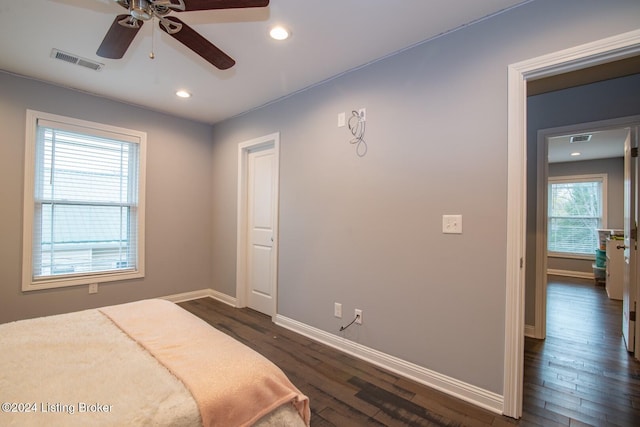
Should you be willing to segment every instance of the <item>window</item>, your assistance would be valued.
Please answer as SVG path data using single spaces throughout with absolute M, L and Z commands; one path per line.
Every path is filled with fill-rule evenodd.
M 144 277 L 144 175 L 146 134 L 140 132 L 28 110 L 25 158 L 25 182 L 23 248 L 23 290 L 33 290 Z
M 592 175 L 557 177 L 549 178 L 548 205 L 548 251 L 552 254 L 595 257 L 595 251 L 599 246 L 597 229 L 606 227 L 606 189 L 607 175 Z

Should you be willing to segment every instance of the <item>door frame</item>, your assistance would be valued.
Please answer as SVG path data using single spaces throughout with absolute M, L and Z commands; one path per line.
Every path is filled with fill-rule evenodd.
M 515 418 L 520 418 L 522 414 L 524 359 L 525 268 L 524 262 L 526 251 L 526 176 L 527 120 L 526 115 L 527 81 L 573 71 L 622 59 L 640 54 L 640 29 L 626 33 L 508 65 L 508 115 L 507 206 L 506 278 L 505 295 L 505 333 L 503 401 L 503 414 Z
M 623 279 L 623 329 L 622 333 L 627 351 L 633 354 L 636 359 L 640 361 L 640 354 L 637 350 L 640 334 L 637 324 L 634 318 L 634 330 L 632 335 L 629 330 L 631 315 L 628 319 L 626 315 L 636 311 L 636 304 L 640 299 L 640 288 L 638 284 L 638 261 L 637 238 L 630 238 L 635 225 L 637 232 L 638 208 L 638 166 L 637 157 L 633 156 L 632 151 L 638 148 L 637 134 L 639 126 L 637 122 L 629 127 L 628 144 L 625 140 L 624 192 L 625 204 L 624 211 L 624 246 L 629 246 L 624 248 Z M 630 291 L 635 287 L 635 295 Z M 633 344 L 629 345 L 633 337 Z
M 279 218 L 279 150 L 280 134 L 278 132 L 256 138 L 238 144 L 238 177 L 237 200 L 237 240 L 236 273 L 236 307 L 246 307 L 248 303 L 247 265 L 248 251 L 248 235 L 247 230 L 249 217 L 248 212 L 248 189 L 247 180 L 249 164 L 249 152 L 273 147 L 275 159 L 274 171 L 276 181 L 273 195 L 275 207 L 273 230 L 274 237 L 273 250 L 272 280 L 274 285 L 273 294 L 272 320 L 277 315 L 278 259 L 279 236 L 278 232 Z
M 535 312 L 533 334 L 528 336 L 538 339 L 545 339 L 546 335 L 547 296 L 547 280 L 548 258 L 547 244 L 548 232 L 547 226 L 548 182 L 548 139 L 555 136 L 565 135 L 575 133 L 582 133 L 634 127 L 640 125 L 640 115 L 631 116 L 597 121 L 573 124 L 564 126 L 544 129 L 539 129 L 537 136 L 537 181 L 536 190 L 537 194 L 536 213 L 536 229 L 535 300 Z M 607 223 L 606 228 L 610 228 Z

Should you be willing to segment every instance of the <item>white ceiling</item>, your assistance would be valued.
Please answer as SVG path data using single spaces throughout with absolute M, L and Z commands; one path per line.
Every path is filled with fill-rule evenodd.
M 127 12 L 112 0 L 0 0 L 0 70 L 68 87 L 206 123 L 214 123 L 258 107 L 370 62 L 522 3 L 517 0 L 272 0 L 267 8 L 240 9 L 175 13 L 182 20 L 236 60 L 236 65 L 228 71 L 218 70 L 149 22 L 141 29 L 124 57 L 118 60 L 100 58 L 95 53 L 116 15 Z M 50 58 L 52 47 L 105 65 L 100 72 Z M 293 36 L 283 43 L 272 40 L 266 35 L 273 24 L 285 24 Z M 189 100 L 179 99 L 174 95 L 177 89 L 186 89 L 194 95 Z M 148 58 L 153 45 L 155 59 Z
M 622 157 L 624 156 L 624 142 L 628 134 L 628 129 L 627 128 L 616 129 L 593 131 L 585 131 L 549 138 L 548 151 L 548 162 L 553 163 Z M 591 139 L 586 142 L 570 142 L 572 135 L 592 135 Z M 571 153 L 580 153 L 580 155 L 572 156 Z

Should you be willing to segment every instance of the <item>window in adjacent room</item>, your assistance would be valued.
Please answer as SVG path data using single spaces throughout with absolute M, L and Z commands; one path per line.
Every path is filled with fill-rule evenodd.
M 606 188 L 607 178 L 606 174 L 557 177 L 550 177 L 548 183 L 549 187 L 548 196 L 548 251 L 550 255 L 554 255 L 578 257 L 595 257 L 595 249 L 599 247 L 597 229 L 606 228 Z
M 23 290 L 31 290 L 96 283 L 144 277 L 144 182 L 146 133 L 28 110 L 25 158 L 25 185 L 23 247 Z

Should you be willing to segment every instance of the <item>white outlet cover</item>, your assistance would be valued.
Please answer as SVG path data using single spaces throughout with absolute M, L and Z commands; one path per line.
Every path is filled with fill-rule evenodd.
M 443 215 L 442 220 L 442 232 L 446 234 L 462 234 L 462 215 Z

